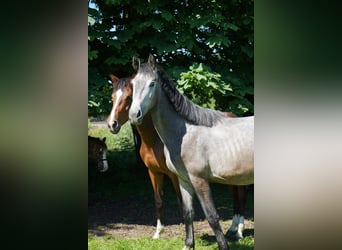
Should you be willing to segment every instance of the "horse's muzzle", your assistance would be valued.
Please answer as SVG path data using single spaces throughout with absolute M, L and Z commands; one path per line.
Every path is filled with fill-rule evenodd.
M 137 109 L 137 111 L 133 111 L 131 108 L 129 112 L 129 117 L 131 121 L 134 125 L 140 125 L 142 122 L 143 116 L 141 110 L 142 109 Z
M 107 171 L 109 167 L 108 168 L 108 163 L 104 165 L 102 169 L 98 170 L 101 172 L 106 172 Z
M 113 121 L 107 122 L 107 125 L 111 133 L 116 134 L 120 131 L 121 127 L 121 125 L 115 120 Z

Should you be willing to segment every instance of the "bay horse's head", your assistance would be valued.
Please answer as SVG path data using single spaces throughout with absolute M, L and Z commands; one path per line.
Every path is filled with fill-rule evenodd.
M 107 125 L 111 132 L 115 134 L 119 132 L 122 125 L 127 122 L 129 109 L 131 105 L 132 97 L 132 86 L 131 82 L 132 78 L 131 77 L 118 79 L 119 78 L 111 74 L 110 77 L 113 85 L 112 100 L 113 104 L 111 112 L 107 119 Z
M 92 161 L 96 162 L 96 167 L 98 171 L 103 172 L 107 171 L 108 169 L 108 164 L 106 156 L 108 150 L 105 142 L 106 138 L 101 139 L 89 136 L 88 137 L 88 156 Z
M 133 98 L 130 110 L 129 111 L 129 117 L 132 123 L 137 124 L 141 124 L 143 118 L 150 109 L 155 105 L 158 94 L 155 93 L 161 88 L 158 88 L 158 69 L 153 56 L 151 54 L 146 63 L 140 64 L 140 60 L 134 56 L 132 65 L 134 69 L 137 70 L 137 74 L 135 76 L 132 80 L 133 90 Z

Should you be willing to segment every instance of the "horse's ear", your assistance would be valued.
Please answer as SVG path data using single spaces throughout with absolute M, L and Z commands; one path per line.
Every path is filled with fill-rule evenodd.
M 155 60 L 152 54 L 149 54 L 148 62 L 150 66 L 154 69 L 155 67 Z
M 138 57 L 134 56 L 133 55 L 132 62 L 132 66 L 134 70 L 138 71 L 138 70 L 140 66 L 140 59 Z
M 119 78 L 112 74 L 109 74 L 109 77 L 113 85 L 117 83 L 119 80 Z
M 102 140 L 104 143 L 106 141 L 106 137 L 105 136 Z

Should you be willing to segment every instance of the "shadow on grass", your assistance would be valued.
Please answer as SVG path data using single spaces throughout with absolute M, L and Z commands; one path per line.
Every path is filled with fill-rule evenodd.
M 215 236 L 213 235 L 205 234 L 200 237 L 200 238 L 205 241 L 209 243 L 215 243 L 217 242 Z M 250 236 L 253 237 L 254 237 L 254 229 L 245 229 L 243 234 L 245 238 Z M 226 237 L 226 239 L 230 242 L 239 242 L 240 240 L 234 237 Z
M 232 248 L 233 249 L 239 249 L 250 250 L 254 249 L 254 243 L 253 245 L 250 241 L 249 243 L 251 237 L 254 238 L 254 229 L 246 229 L 244 232 L 244 239 L 239 240 L 235 238 L 228 238 L 226 237 L 228 243 Z M 205 234 L 199 237 L 201 239 L 202 243 L 202 245 L 210 246 L 212 245 L 216 245 L 217 243 L 215 236 L 211 235 Z

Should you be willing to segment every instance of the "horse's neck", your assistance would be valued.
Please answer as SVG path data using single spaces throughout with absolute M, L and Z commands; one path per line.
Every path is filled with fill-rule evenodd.
M 180 142 L 185 132 L 185 119 L 178 114 L 171 105 L 167 98 L 162 90 L 160 90 L 160 94 L 156 105 L 150 112 L 155 128 L 158 133 L 160 138 L 164 144 L 168 147 L 179 140 Z
M 136 127 L 140 135 L 142 140 L 146 145 L 150 147 L 154 145 L 156 142 L 156 141 L 160 140 L 156 130 L 155 129 L 153 124 L 151 115 L 149 113 L 145 115 L 145 116 L 142 123 Z

